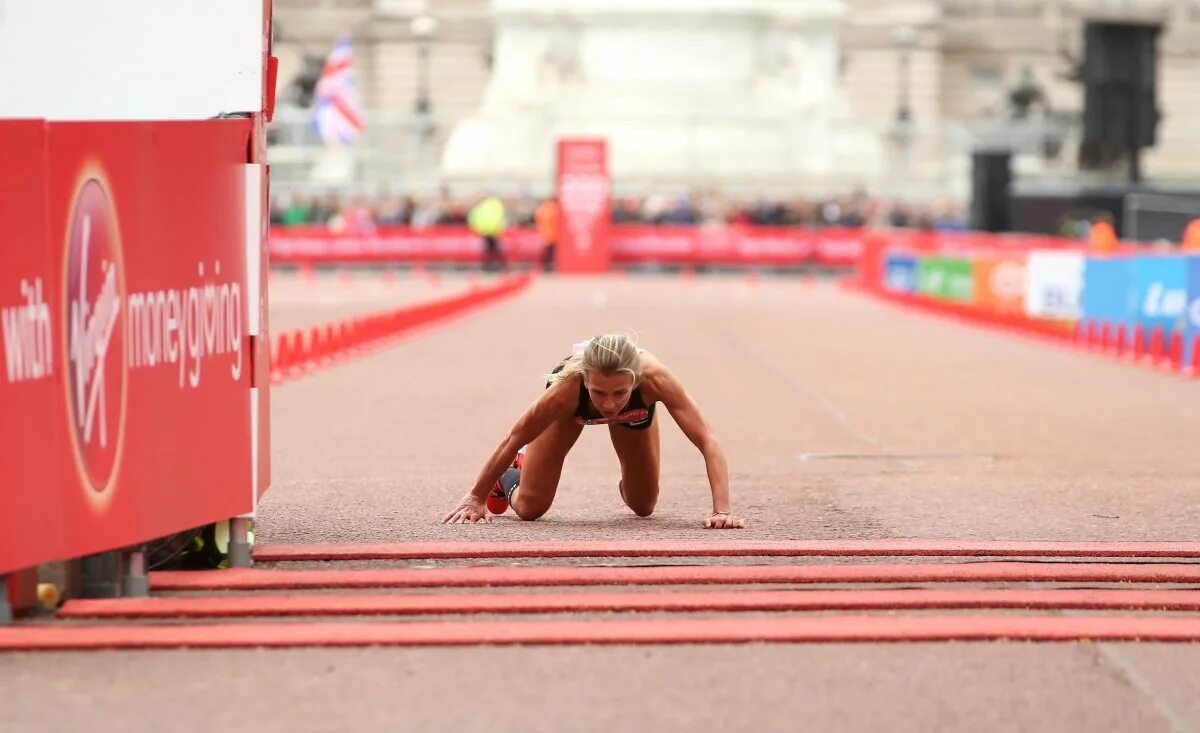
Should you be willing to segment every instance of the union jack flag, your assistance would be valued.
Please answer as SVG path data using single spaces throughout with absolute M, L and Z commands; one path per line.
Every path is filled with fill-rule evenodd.
M 356 86 L 354 68 L 349 37 L 343 34 L 327 58 L 315 90 L 314 113 L 314 124 L 319 135 L 328 145 L 347 145 L 362 132 L 365 126 L 362 115 L 362 109 Z

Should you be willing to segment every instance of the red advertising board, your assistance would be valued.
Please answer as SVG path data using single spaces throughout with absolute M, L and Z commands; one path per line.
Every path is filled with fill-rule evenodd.
M 51 254 L 47 246 L 46 175 L 47 129 L 41 120 L 19 121 L 3 120 L 0 124 L 0 222 L 0 436 L 0 572 L 34 564 L 43 559 L 42 546 L 46 537 L 62 538 L 61 516 L 43 510 L 57 499 L 66 462 L 63 379 L 53 335 L 59 330 L 53 320 L 58 280 L 52 273 Z
M 853 267 L 861 264 L 870 240 L 880 248 L 956 255 L 1020 253 L 1033 248 L 1050 249 L 1078 248 L 1078 241 L 1046 237 L 869 229 L 768 227 L 736 224 L 711 226 L 627 225 L 608 227 L 604 239 L 608 242 L 606 256 L 610 265 L 633 264 L 793 267 L 811 265 L 826 267 Z M 441 226 L 426 228 L 384 227 L 368 232 L 340 232 L 319 226 L 273 227 L 270 231 L 270 257 L 277 262 L 430 262 L 469 264 L 481 262 L 482 250 L 478 237 L 462 226 Z M 542 241 L 534 230 L 518 229 L 507 231 L 503 243 L 507 260 L 533 262 L 542 256 Z
M 674 265 L 795 267 L 806 265 L 849 266 L 856 263 L 861 252 L 863 231 L 846 229 L 813 230 L 793 228 L 729 225 L 725 226 L 625 226 L 615 229 L 612 236 L 613 260 L 624 263 L 649 263 Z
M 556 270 L 561 273 L 601 273 L 609 270 L 612 257 L 609 238 L 611 226 L 611 180 L 608 167 L 606 140 L 600 139 L 578 139 L 561 139 L 558 143 L 556 185 L 560 214 L 559 240 L 556 250 Z
M 611 264 L 795 267 L 804 266 L 877 268 L 880 275 L 884 250 L 964 256 L 1017 254 L 1033 249 L 1078 249 L 1079 241 L 1035 236 L 905 230 L 775 227 L 735 224 L 706 226 L 646 225 L 621 225 L 607 228 L 608 256 Z M 369 232 L 340 232 L 317 226 L 273 227 L 270 232 L 270 253 L 275 262 L 434 262 L 468 264 L 481 262 L 482 250 L 478 237 L 462 226 L 441 226 L 418 229 L 407 227 L 382 227 Z M 533 263 L 542 256 L 542 241 L 534 230 L 517 229 L 506 232 L 503 243 L 507 260 Z
M 608 236 L 611 264 L 728 265 L 794 266 L 813 264 L 834 267 L 855 265 L 860 255 L 864 233 L 860 230 L 840 229 L 808 230 L 741 226 L 718 227 L 620 226 L 610 228 Z M 482 249 L 478 238 L 465 227 L 441 226 L 428 228 L 386 227 L 367 233 L 340 233 L 323 227 L 307 226 L 303 227 L 273 227 L 270 232 L 271 259 L 277 262 L 426 262 L 467 264 L 481 262 Z M 511 261 L 537 262 L 543 253 L 542 241 L 535 231 L 517 229 L 506 232 L 503 242 L 506 258 Z
M 28 171 L 0 190 L 0 207 L 17 209 L 21 240 L 0 248 L 0 309 L 20 328 L 5 328 L 0 349 L 9 363 L 19 347 L 23 370 L 0 372 L 0 438 L 6 454 L 0 482 L 0 571 L 117 548 L 252 510 L 251 371 L 247 316 L 257 292 L 247 281 L 245 167 L 252 125 L 249 119 L 176 122 L 36 122 L 44 143 L 40 162 L 19 158 Z M 0 151 L 16 138 L 3 128 Z M 15 230 L 6 214 L 5 236 Z M 36 211 L 44 212 L 39 236 Z M 18 134 L 36 138 L 33 128 Z
M 270 231 L 270 256 L 274 262 L 419 262 L 464 264 L 481 262 L 483 250 L 480 238 L 464 226 L 439 226 L 419 229 L 406 227 L 382 227 L 372 232 L 356 233 L 341 233 L 319 226 L 272 227 Z M 505 258 L 510 261 L 534 261 L 542 256 L 544 245 L 534 230 L 513 229 L 505 232 L 502 241 Z

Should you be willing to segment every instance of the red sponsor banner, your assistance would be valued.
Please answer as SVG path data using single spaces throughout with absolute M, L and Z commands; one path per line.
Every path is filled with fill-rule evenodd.
M 835 268 L 860 266 L 871 245 L 881 254 L 885 249 L 966 256 L 975 254 L 997 256 L 1037 249 L 1078 249 L 1079 241 L 1036 236 L 833 228 L 809 229 L 744 225 L 696 226 L 621 225 L 609 228 L 611 264 L 796 267 L 810 265 Z M 272 227 L 270 234 L 270 257 L 277 262 L 409 262 L 479 263 L 483 257 L 478 237 L 465 227 L 445 226 L 422 229 L 387 227 L 368 233 L 342 233 L 315 227 Z M 534 230 L 516 229 L 507 231 L 502 244 L 509 261 L 535 262 L 542 256 L 542 241 Z
M 817 232 L 780 228 L 761 228 L 745 226 L 702 228 L 688 227 L 621 226 L 610 229 L 611 257 L 613 264 L 657 264 L 793 266 L 807 264 L 850 267 L 858 261 L 862 248 L 863 231 L 830 229 Z M 277 262 L 428 262 L 466 264 L 481 262 L 482 250 L 479 238 L 464 227 L 445 227 L 422 229 L 387 227 L 368 233 L 345 234 L 318 227 L 272 227 L 270 234 L 270 257 Z M 543 243 L 535 231 L 518 229 L 506 232 L 502 242 L 507 260 L 520 262 L 541 261 Z
M 54 275 L 47 237 L 46 187 L 47 129 L 41 120 L 16 121 L 0 120 L 0 223 L 0 573 L 33 565 L 45 559 L 44 546 L 47 537 L 57 541 L 62 538 L 62 519 L 56 511 L 47 511 L 56 504 L 67 466 L 66 431 L 63 372 L 55 340 L 59 276 Z
M 733 225 L 708 227 L 620 227 L 613 232 L 613 256 L 616 261 L 698 266 L 745 265 L 791 267 L 815 264 L 834 266 L 853 265 L 861 254 L 863 233 L 857 230 L 829 229 L 815 231 L 802 229 Z
M 279 262 L 424 262 L 462 264 L 482 262 L 483 249 L 479 236 L 464 226 L 441 226 L 419 229 L 404 227 L 385 227 L 369 233 L 341 233 L 317 226 L 301 227 L 272 227 L 270 231 L 270 259 Z M 533 230 L 514 229 L 506 231 L 501 241 L 506 259 L 512 261 L 534 261 L 542 256 L 544 244 Z
M 993 254 L 1009 252 L 1025 252 L 1035 249 L 1082 249 L 1083 243 L 1078 240 L 1036 235 L 1009 233 L 998 234 L 975 232 L 948 232 L 917 230 L 881 230 L 880 235 L 884 237 L 889 248 L 908 250 L 915 253 L 933 253 L 946 255 Z
M 558 144 L 556 188 L 560 214 L 559 240 L 556 250 L 556 270 L 561 273 L 600 273 L 609 270 L 612 259 L 610 244 L 611 216 L 611 180 L 608 167 L 607 144 L 603 139 L 581 139 L 561 139 Z
M 254 292 L 247 279 L 245 166 L 252 122 L 243 118 L 189 122 L 39 122 L 45 142 L 39 165 L 24 161 L 30 170 L 21 187 L 42 179 L 41 210 L 46 212 L 41 237 L 29 217 L 17 228 L 31 238 L 22 246 L 0 246 L 0 304 L 6 319 L 20 324 L 3 332 L 3 350 L 8 361 L 19 342 L 23 367 L 0 374 L 0 437 L 6 449 L 25 446 L 6 457 L 0 491 L 9 510 L 0 515 L 0 537 L 18 540 L 0 545 L 0 572 L 39 562 L 121 547 L 252 510 L 251 376 L 253 367 L 247 325 Z M 37 201 L 20 202 L 21 192 L 5 186 L 0 205 L 38 211 Z M 48 353 L 48 368 L 37 364 Z

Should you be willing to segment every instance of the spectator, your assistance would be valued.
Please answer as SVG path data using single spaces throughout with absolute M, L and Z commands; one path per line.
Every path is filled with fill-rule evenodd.
M 359 197 L 344 207 L 337 218 L 335 223 L 331 222 L 331 228 L 345 231 L 363 233 L 375 231 L 375 223 L 374 216 L 365 198 Z
M 1188 252 L 1196 252 L 1200 253 L 1200 216 L 1191 221 L 1185 230 L 1181 242 L 1181 250 Z
M 500 237 L 506 229 L 506 224 L 504 204 L 498 197 L 489 196 L 474 206 L 467 215 L 467 221 L 472 231 L 482 238 L 484 247 L 483 267 L 486 271 L 496 267 L 507 272 L 507 264 L 501 250 Z
M 1116 251 L 1119 243 L 1113 223 L 1112 215 L 1105 210 L 1093 216 L 1091 229 L 1089 235 L 1089 247 L 1092 252 L 1098 254 L 1110 254 Z
M 540 203 L 535 212 L 535 222 L 538 233 L 543 243 L 544 248 L 543 252 L 544 268 L 547 273 L 553 270 L 556 246 L 559 235 L 560 215 L 558 203 L 556 198 L 550 198 Z
M 659 192 L 615 198 L 612 203 L 612 221 L 617 224 L 679 225 L 684 226 L 734 224 L 744 226 L 781 227 L 867 227 L 876 226 L 933 228 L 939 231 L 961 231 L 965 225 L 961 202 L 910 203 L 870 197 L 861 190 L 821 199 L 804 197 L 763 197 L 739 201 L 727 197 L 718 189 L 705 189 L 670 197 Z M 409 226 L 419 230 L 437 225 L 456 226 L 467 225 L 468 203 L 444 187 L 435 198 L 415 200 L 410 196 L 382 196 L 374 201 L 356 199 L 351 207 L 343 207 L 335 193 L 299 198 L 282 192 L 271 204 L 271 223 L 282 226 L 309 224 L 356 230 L 377 226 Z M 537 227 L 537 201 L 524 194 L 504 202 L 506 227 Z M 1087 240 L 1090 224 L 1084 219 L 1068 233 Z M 356 215 L 359 206 L 369 209 L 367 218 Z M 489 254 L 489 263 L 495 264 L 499 258 Z
M 301 198 L 297 198 L 286 202 L 279 214 L 279 223 L 283 226 L 300 226 L 308 224 L 312 221 L 312 211 L 308 202 Z
M 425 229 L 441 223 L 443 216 L 440 201 L 434 200 L 428 200 L 415 204 L 410 219 L 411 226 L 417 229 Z

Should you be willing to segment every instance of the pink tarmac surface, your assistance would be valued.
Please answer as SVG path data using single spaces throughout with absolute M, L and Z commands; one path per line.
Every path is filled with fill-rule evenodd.
M 692 573 L 717 579 L 703 586 L 459 589 L 335 591 L 172 591 L 162 603 L 207 602 L 240 592 L 248 604 L 311 604 L 309 618 L 267 608 L 260 618 L 34 620 L 20 623 L 11 634 L 43 634 L 46 645 L 70 647 L 83 640 L 157 639 L 166 646 L 338 639 L 374 647 L 5 652 L 0 658 L 3 722 L 14 730 L 162 730 L 164 726 L 277 730 L 611 731 L 616 730 L 980 730 L 1183 731 L 1200 729 L 1200 647 L 1190 643 L 1115 642 L 1119 639 L 1195 639 L 1200 453 L 1194 449 L 1200 384 L 895 309 L 824 285 L 812 289 L 793 279 L 702 277 L 692 280 L 636 275 L 578 279 L 544 278 L 518 298 L 277 389 L 272 396 L 274 484 L 261 505 L 255 534 L 262 547 L 330 545 L 324 556 L 261 564 L 253 573 L 330 578 L 345 573 L 652 577 Z M 680 377 L 715 429 L 730 458 L 734 508 L 749 526 L 724 535 L 699 528 L 709 507 L 703 462 L 663 409 L 661 497 L 654 516 L 638 519 L 622 506 L 615 487 L 620 473 L 604 427 L 586 430 L 567 462 L 554 508 L 538 523 L 502 516 L 489 525 L 444 526 L 438 520 L 470 486 L 481 464 L 574 341 L 613 328 L 629 328 Z M 280 291 L 271 313 L 275 326 L 299 327 L 332 314 L 370 312 L 379 301 L 320 277 L 311 294 Z M 676 547 L 682 555 L 463 553 L 461 543 L 505 543 L 496 547 Z M 1002 543 L 1089 542 L 1075 554 L 986 554 Z M 345 556 L 363 542 L 394 549 L 412 543 L 453 543 L 445 554 Z M 775 572 L 819 582 L 765 589 L 722 582 L 738 575 L 779 579 Z M 789 542 L 879 551 L 830 555 L 768 552 Z M 695 550 L 710 543 L 757 544 L 763 555 Z M 1128 554 L 1132 542 L 1175 543 L 1176 554 Z M 931 577 L 974 573 L 969 582 L 929 587 Z M 787 602 L 755 607 L 755 593 L 786 593 Z M 362 615 L 322 611 L 339 595 Z M 958 592 L 949 598 L 856 594 Z M 468 644 L 461 647 L 390 646 L 409 643 Z M 447 293 L 458 284 L 448 275 L 437 287 Z M 909 587 L 878 588 L 883 577 Z M 830 587 L 857 576 L 854 588 Z

